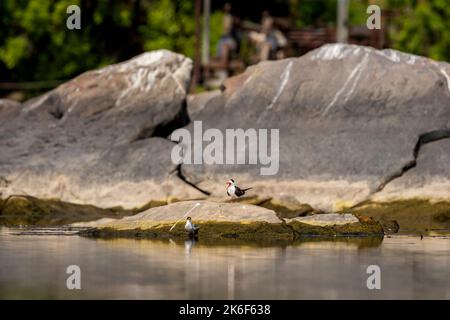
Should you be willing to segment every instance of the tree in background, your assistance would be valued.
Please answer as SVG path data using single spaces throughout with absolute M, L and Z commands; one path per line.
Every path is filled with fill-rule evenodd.
M 161 0 L 145 3 L 146 20 L 146 24 L 142 25 L 139 30 L 144 40 L 144 50 L 154 50 L 163 48 L 177 52 L 182 52 L 188 56 L 192 57 L 194 53 L 195 32 L 194 7 L 194 1 L 184 1 L 176 2 L 169 0 Z
M 290 8 L 290 13 L 296 27 L 317 26 L 335 26 L 336 24 L 337 4 L 338 0 L 289 0 Z M 368 4 L 368 0 L 350 0 L 349 11 L 349 21 L 350 25 L 362 25 L 366 23 L 367 16 L 366 11 Z
M 132 17 L 136 12 L 132 5 L 133 1 L 118 2 L 79 0 L 1 0 L 0 5 L 0 67 L 2 71 L 1 80 L 18 81 L 65 79 L 86 70 L 111 63 L 126 56 L 140 51 L 140 46 L 136 45 L 133 37 L 129 37 L 133 32 Z M 66 29 L 67 7 L 72 4 L 79 5 L 82 9 L 82 30 L 70 30 Z
M 69 79 L 87 70 L 128 59 L 144 51 L 165 48 L 193 57 L 194 47 L 194 31 L 195 23 L 193 1 L 149 0 L 1 0 L 0 4 L 0 81 L 23 81 Z M 81 9 L 81 30 L 70 30 L 66 29 L 67 7 L 72 4 L 79 5 Z M 213 13 L 211 20 L 212 29 L 211 36 L 213 42 L 217 42 L 220 35 L 220 13 Z
M 193 0 L 16 0 L 0 0 L 0 82 L 32 81 L 39 80 L 69 79 L 87 70 L 128 59 L 144 51 L 163 48 L 179 52 L 190 57 L 194 55 L 194 35 L 195 21 Z M 390 28 L 391 45 L 397 49 L 431 57 L 435 59 L 450 61 L 450 6 L 448 0 L 381 0 L 382 6 L 400 13 L 393 19 Z M 274 6 L 284 5 L 289 8 L 295 26 L 322 25 L 320 26 L 335 25 L 337 0 L 266 0 Z M 350 0 L 350 25 L 365 24 L 367 17 L 366 10 L 369 0 Z M 73 4 L 79 5 L 81 9 L 82 30 L 71 30 L 66 29 L 67 7 Z M 222 12 L 216 11 L 211 14 L 211 47 L 213 55 L 221 32 Z
M 416 54 L 430 57 L 437 60 L 443 60 L 450 61 L 450 2 L 447 0 L 390 0 L 389 3 L 391 9 L 398 14 L 394 19 L 390 32 L 391 43 L 393 48 Z

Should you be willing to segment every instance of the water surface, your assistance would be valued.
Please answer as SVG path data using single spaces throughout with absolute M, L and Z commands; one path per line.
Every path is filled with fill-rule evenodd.
M 397 236 L 378 238 L 310 239 L 294 243 L 268 246 L 245 243 L 230 240 L 223 244 L 209 244 L 189 241 L 117 239 L 107 240 L 85 238 L 74 235 L 15 235 L 15 230 L 3 228 L 0 233 L 0 298 L 5 299 L 94 299 L 269 299 L 362 299 L 399 298 L 426 299 L 431 298 L 450 299 L 450 238 L 443 236 L 435 237 Z M 81 269 L 81 290 L 68 290 L 66 286 L 66 268 L 70 265 L 78 265 Z M 368 265 L 379 265 L 381 269 L 381 290 L 369 290 L 366 285 Z

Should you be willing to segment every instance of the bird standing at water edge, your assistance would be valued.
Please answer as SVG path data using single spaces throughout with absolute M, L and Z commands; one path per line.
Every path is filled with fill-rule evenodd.
M 187 220 L 185 226 L 185 230 L 191 235 L 196 235 L 198 233 L 199 227 L 199 226 L 192 223 L 192 221 L 191 217 L 187 217 Z
M 242 189 L 238 187 L 233 179 L 231 179 L 227 181 L 227 195 L 233 198 L 237 198 L 242 196 L 245 195 L 245 192 L 253 188 L 248 188 Z

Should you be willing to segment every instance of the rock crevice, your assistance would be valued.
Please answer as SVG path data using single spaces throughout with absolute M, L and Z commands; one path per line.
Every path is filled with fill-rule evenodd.
M 211 195 L 211 192 L 201 188 L 194 183 L 189 181 L 187 177 L 183 174 L 182 168 L 182 164 L 178 164 L 175 169 L 176 174 L 179 179 L 189 186 L 193 188 L 198 191 L 207 196 Z
M 450 129 L 442 129 L 440 130 L 436 130 L 424 133 L 420 135 L 415 145 L 413 152 L 413 159 L 405 164 L 400 170 L 385 178 L 383 182 L 376 189 L 375 193 L 380 192 L 392 181 L 401 177 L 407 172 L 412 169 L 416 167 L 418 158 L 420 153 L 423 146 L 427 144 L 445 139 L 450 139 Z

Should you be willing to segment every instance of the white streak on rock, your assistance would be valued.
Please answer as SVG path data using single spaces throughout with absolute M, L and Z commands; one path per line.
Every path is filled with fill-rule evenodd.
M 336 60 L 340 60 L 348 57 L 351 55 L 356 56 L 364 53 L 369 54 L 375 54 L 393 62 L 397 63 L 402 62 L 412 65 L 418 62 L 424 62 L 428 58 L 421 57 L 416 55 L 404 53 L 399 51 L 390 49 L 380 50 L 368 47 L 364 47 L 355 45 L 339 44 L 329 44 L 321 47 L 312 52 L 311 59 L 314 60 L 321 60 L 325 61 Z
M 156 51 L 146 52 L 128 61 L 109 66 L 105 68 L 99 70 L 99 71 L 106 72 L 110 71 L 117 72 L 123 72 L 132 71 L 137 68 L 144 67 L 148 67 L 154 65 L 162 63 L 164 59 L 171 59 L 169 58 L 175 54 L 167 50 L 158 50 Z
M 410 55 L 408 58 L 408 60 L 406 62 L 409 64 L 413 65 L 417 62 L 415 61 L 418 60 L 418 57 L 414 55 Z
M 450 94 L 450 76 L 446 73 L 445 69 L 441 67 L 440 69 L 439 67 L 439 69 L 441 73 L 445 78 L 447 82 L 447 87 L 449 91 Z
M 345 46 L 342 44 L 333 44 L 329 45 L 325 45 L 316 50 L 312 56 L 312 60 L 328 60 L 341 59 L 345 57 L 346 53 L 344 52 Z
M 255 72 L 253 72 L 244 82 L 243 86 L 247 85 L 253 78 L 255 74 Z
M 336 102 L 338 99 L 345 91 L 351 82 L 352 80 L 358 73 L 361 69 L 364 64 L 366 63 L 368 55 L 366 55 L 364 59 L 362 59 L 360 63 L 355 67 L 341 89 L 336 93 L 333 99 L 327 106 L 323 111 L 321 116 L 324 116 L 331 108 Z
M 374 51 L 376 50 L 373 51 L 375 52 L 383 57 L 384 57 L 389 60 L 393 62 L 400 62 L 401 60 L 399 55 L 397 51 L 392 50 Z
M 27 107 L 24 111 L 26 112 L 33 111 L 31 110 L 35 109 L 41 105 L 42 103 L 48 96 L 49 95 L 45 94 L 44 95 L 34 102 Z
M 356 86 L 359 82 L 360 77 L 363 72 L 363 70 L 367 64 L 369 56 L 369 55 L 367 52 L 362 62 L 362 65 L 357 74 L 354 81 L 352 86 L 348 93 L 347 93 L 345 98 L 344 103 L 346 103 L 355 90 Z
M 171 78 L 173 79 L 182 93 L 185 94 L 186 92 L 185 86 L 183 86 L 183 85 L 180 81 L 177 76 L 171 73 L 170 74 Z
M 442 62 L 441 64 L 433 60 L 430 60 L 432 65 L 436 67 L 438 70 L 443 76 L 447 83 L 447 87 L 449 92 L 450 92 L 450 77 L 445 70 L 443 66 L 441 66 Z
M 271 102 L 266 108 L 266 110 L 272 109 L 272 108 L 276 103 L 284 90 L 288 82 L 290 75 L 290 74 L 292 67 L 293 62 L 291 61 L 290 61 L 285 68 L 283 72 L 280 77 L 281 83 L 279 87 L 277 92 L 273 98 Z
M 173 74 L 173 76 L 176 80 L 179 87 L 183 94 L 186 94 L 186 92 L 190 84 L 191 80 L 191 72 L 193 64 L 191 59 L 184 59 L 183 63 L 181 65 Z
M 429 59 L 422 57 L 413 54 L 405 53 L 395 50 L 390 49 L 380 50 L 372 49 L 372 51 L 376 54 L 393 62 L 397 63 L 401 62 L 402 63 L 406 63 L 412 65 L 416 64 L 417 63 L 422 63 Z
M 314 50 L 311 57 L 312 60 L 322 60 L 326 61 L 335 60 L 340 60 L 345 58 L 351 55 L 357 56 L 361 53 L 367 53 L 374 49 L 366 47 L 336 43 L 337 44 L 328 44 L 323 46 L 318 49 Z
M 139 68 L 136 72 L 131 74 L 127 79 L 129 85 L 122 91 L 116 102 L 116 106 L 121 105 L 123 100 L 132 95 L 137 94 L 141 92 L 146 92 L 150 91 L 154 84 L 156 79 L 156 75 L 158 72 L 158 70 L 148 70 L 144 68 Z

